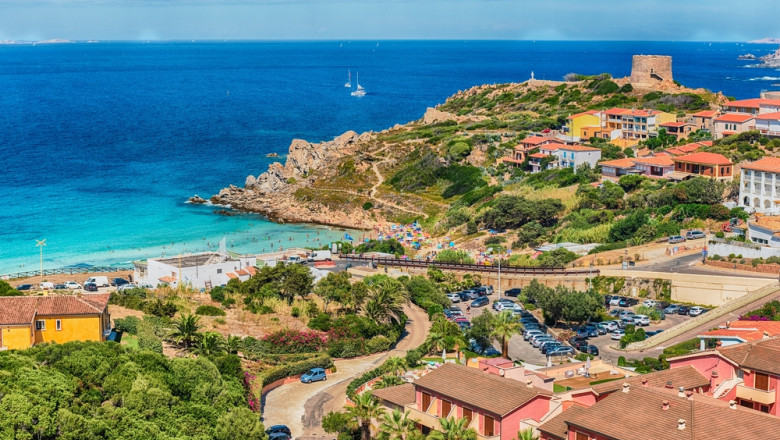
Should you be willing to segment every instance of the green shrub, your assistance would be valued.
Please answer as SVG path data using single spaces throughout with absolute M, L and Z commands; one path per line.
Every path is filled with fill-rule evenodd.
M 212 300 L 218 302 L 222 302 L 225 298 L 224 288 L 221 286 L 217 286 L 212 289 L 209 294 Z
M 371 210 L 373 207 L 373 203 L 369 201 L 367 201 L 362 205 L 362 209 L 365 210 Z
M 129 316 L 125 318 L 118 318 L 114 320 L 115 325 L 116 329 L 134 335 L 138 333 L 138 327 L 142 320 L 134 316 Z
M 300 309 L 297 307 L 293 307 L 291 311 L 291 316 L 296 318 L 300 316 Z
M 426 310 L 428 314 L 429 319 L 432 319 L 433 316 L 438 313 L 443 313 L 444 309 L 442 305 L 438 304 L 432 304 L 426 308 Z
M 259 376 L 261 378 L 263 387 L 277 380 L 296 375 L 303 374 L 313 368 L 322 368 L 327 369 L 333 367 L 333 361 L 327 354 L 316 354 L 304 360 L 284 364 L 264 370 Z
M 315 330 L 326 331 L 330 330 L 332 323 L 330 315 L 322 313 L 317 316 L 308 322 L 308 327 Z
M 178 308 L 172 300 L 168 300 L 164 302 L 160 299 L 156 299 L 156 300 L 148 302 L 144 307 L 144 311 L 149 314 L 160 317 L 173 317 L 178 310 Z
M 217 307 L 209 305 L 201 305 L 196 309 L 195 314 L 199 315 L 208 316 L 225 316 L 226 314 L 225 312 Z
M 138 328 L 138 345 L 140 350 L 148 350 L 157 353 L 163 353 L 162 339 L 155 334 L 151 325 L 143 321 Z
M 417 366 L 422 358 L 422 354 L 419 349 L 408 350 L 405 357 L 406 363 L 409 368 L 413 368 Z
M 389 350 L 389 349 L 393 343 L 390 339 L 382 335 L 378 335 L 366 341 L 366 349 L 368 353 L 375 353 Z

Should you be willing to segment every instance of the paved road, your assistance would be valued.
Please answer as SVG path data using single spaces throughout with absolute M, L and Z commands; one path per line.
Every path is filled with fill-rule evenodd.
M 639 271 L 647 271 L 669 273 L 698 274 L 707 275 L 715 275 L 744 278 L 765 278 L 776 279 L 777 276 L 758 273 L 749 273 L 723 270 L 700 265 L 701 257 L 701 253 L 696 253 L 673 258 L 665 259 L 661 261 L 647 264 L 640 264 L 629 270 L 627 272 L 634 270 Z
M 413 305 L 405 307 L 405 312 L 409 318 L 406 328 L 406 333 L 392 351 L 356 359 L 339 360 L 335 362 L 337 372 L 329 376 L 328 380 L 311 384 L 304 384 L 297 382 L 282 386 L 271 391 L 263 397 L 263 419 L 266 426 L 277 424 L 286 424 L 290 429 L 297 440 L 319 438 L 328 435 L 321 428 L 321 418 L 331 411 L 337 411 L 343 408 L 346 397 L 346 388 L 354 378 L 378 366 L 390 356 L 404 356 L 407 350 L 417 347 L 425 340 L 430 326 L 426 312 Z

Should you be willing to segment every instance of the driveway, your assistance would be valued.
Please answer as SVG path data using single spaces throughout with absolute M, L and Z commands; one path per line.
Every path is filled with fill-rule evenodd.
M 404 310 L 409 319 L 406 326 L 406 333 L 392 351 L 359 358 L 334 361 L 337 372 L 328 376 L 328 380 L 311 384 L 293 383 L 276 388 L 263 396 L 263 421 L 266 426 L 281 424 L 288 425 L 295 439 L 317 438 L 327 435 L 321 428 L 322 417 L 332 411 L 338 411 L 343 408 L 346 398 L 346 388 L 354 378 L 380 365 L 390 356 L 404 356 L 408 350 L 418 347 L 426 338 L 430 325 L 426 312 L 411 304 Z

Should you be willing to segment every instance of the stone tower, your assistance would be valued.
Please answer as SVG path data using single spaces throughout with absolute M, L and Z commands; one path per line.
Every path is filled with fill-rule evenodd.
M 632 69 L 630 81 L 633 86 L 638 87 L 652 88 L 661 85 L 669 85 L 673 84 L 672 67 L 672 60 L 671 56 L 650 55 L 634 55 L 632 61 Z

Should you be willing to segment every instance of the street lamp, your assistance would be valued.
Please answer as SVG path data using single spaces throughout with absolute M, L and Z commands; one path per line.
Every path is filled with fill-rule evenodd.
M 46 246 L 46 239 L 42 239 L 44 240 L 36 240 L 37 244 L 35 246 L 40 248 L 40 275 L 43 280 L 43 272 L 42 259 L 43 247 Z

